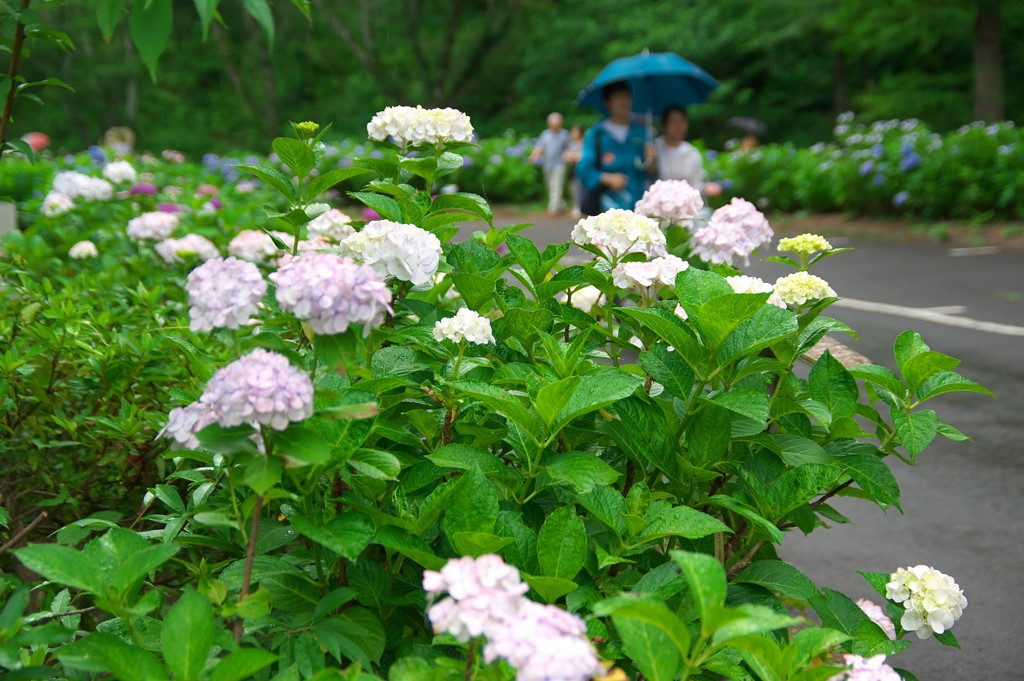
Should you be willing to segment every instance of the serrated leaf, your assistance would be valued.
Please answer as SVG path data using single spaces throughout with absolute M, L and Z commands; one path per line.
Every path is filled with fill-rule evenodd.
M 180 681 L 193 681 L 200 676 L 214 641 L 213 609 L 209 601 L 193 589 L 186 589 L 164 617 L 162 628 L 161 642 L 166 664 Z
M 586 555 L 587 545 L 586 531 L 583 522 L 577 515 L 573 506 L 562 506 L 547 517 L 538 534 L 537 549 L 538 560 L 542 573 L 549 576 L 570 580 L 582 569 Z
M 790 564 L 780 560 L 759 560 L 752 563 L 734 578 L 733 582 L 743 582 L 757 584 L 778 592 L 787 597 L 806 600 L 819 594 L 819 590 L 812 581 L 796 568 Z

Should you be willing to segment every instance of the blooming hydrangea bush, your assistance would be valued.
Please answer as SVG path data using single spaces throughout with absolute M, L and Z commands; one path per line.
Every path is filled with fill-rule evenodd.
M 379 113 L 369 130 L 396 147 L 343 167 L 331 161 L 318 125 L 305 122 L 272 143 L 275 161 L 203 159 L 203 184 L 174 179 L 178 190 L 113 197 L 121 219 L 95 234 L 104 265 L 124 270 L 111 287 L 140 299 L 138 333 L 165 339 L 163 352 L 143 357 L 123 394 L 102 396 L 118 410 L 87 422 L 128 438 L 144 432 L 151 470 L 126 513 L 89 516 L 13 554 L 42 579 L 12 586 L 17 638 L 5 638 L 0 667 L 120 678 L 485 680 L 690 679 L 892 679 L 899 655 L 912 643 L 959 645 L 951 630 L 967 603 L 953 578 L 925 566 L 862 574 L 885 601 L 881 607 L 817 585 L 779 556 L 788 534 L 820 532 L 843 518 L 829 502 L 838 494 L 889 509 L 903 503 L 891 466 L 916 460 L 936 436 L 966 439 L 926 404 L 948 391 L 987 392 L 909 330 L 895 339 L 893 365 L 846 366 L 821 345 L 823 337 L 853 331 L 828 313 L 840 292 L 809 270 L 841 251 L 814 234 L 783 242 L 771 259 L 795 270 L 771 285 L 736 268 L 769 248 L 772 227 L 752 204 L 737 200 L 704 219 L 686 186 L 659 186 L 656 218 L 629 210 L 581 219 L 560 242 L 541 249 L 516 226 L 499 228 L 485 199 L 467 192 L 438 192 L 460 168 L 472 125 L 463 114 L 402 109 Z M 110 207 L 80 201 L 64 215 L 74 236 L 56 251 L 60 265 L 92 278 L 109 269 L 66 259 L 81 216 Z M 348 197 L 378 214 L 363 221 L 330 206 Z M 177 378 L 143 390 L 135 385 L 171 364 Z M 460 222 L 477 222 L 474 237 L 457 239 Z M 113 375 L 130 356 L 95 364 Z M 262 215 L 235 213 L 238 206 L 261 206 Z M 122 456 L 114 444 L 99 456 Z

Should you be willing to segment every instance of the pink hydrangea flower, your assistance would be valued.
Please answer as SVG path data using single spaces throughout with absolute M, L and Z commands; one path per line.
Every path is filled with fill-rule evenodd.
M 267 285 L 255 264 L 232 257 L 224 258 L 217 257 L 209 260 L 189 273 L 186 285 L 190 303 L 190 328 L 194 331 L 207 331 L 217 328 L 237 328 L 246 323 L 256 311 L 260 300 L 267 289 Z
M 391 293 L 382 278 L 369 267 L 357 264 L 350 259 L 335 254 L 312 251 L 283 257 L 279 269 L 269 276 L 276 285 L 276 297 L 281 308 L 308 322 L 314 331 L 321 334 L 335 334 L 345 332 L 351 324 L 363 324 L 365 334 L 382 322 L 386 313 L 391 311 Z
M 749 266 L 749 256 L 755 249 L 771 240 L 774 233 L 764 215 L 750 202 L 734 197 L 730 203 L 716 210 L 707 224 L 693 233 L 692 244 L 695 253 L 705 261 L 717 264 L 725 263 L 732 264 L 734 258 L 738 258 Z
M 696 218 L 705 204 L 701 192 L 684 180 L 659 180 L 649 187 L 635 207 L 636 212 L 649 217 L 657 219 L 665 226 L 673 224 L 684 225 Z

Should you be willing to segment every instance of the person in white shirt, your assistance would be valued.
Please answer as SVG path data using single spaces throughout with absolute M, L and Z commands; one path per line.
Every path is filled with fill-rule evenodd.
M 547 118 L 547 128 L 540 136 L 529 158 L 532 163 L 541 163 L 548 196 L 548 215 L 555 215 L 565 207 L 564 192 L 566 165 L 563 155 L 567 148 L 570 140 L 570 136 L 563 126 L 563 116 L 557 112 L 552 112 Z
M 683 107 L 673 106 L 666 109 L 662 117 L 662 135 L 655 140 L 656 166 L 658 179 L 685 180 L 708 196 L 718 196 L 722 190 L 720 185 L 714 182 L 706 182 L 701 152 L 685 140 L 689 126 L 688 115 Z

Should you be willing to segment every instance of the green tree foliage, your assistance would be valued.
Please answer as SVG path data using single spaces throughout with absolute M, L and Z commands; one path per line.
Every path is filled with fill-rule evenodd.
M 723 126 L 729 115 L 751 115 L 766 121 L 770 139 L 808 143 L 826 137 L 836 113 L 853 108 L 864 119 L 917 117 L 940 131 L 961 125 L 974 117 L 975 0 L 872 2 L 868 0 L 694 0 L 690 2 L 623 3 L 618 0 L 518 0 L 506 3 L 493 0 L 356 0 L 171 2 L 153 4 L 173 8 L 173 25 L 165 50 L 157 51 L 165 33 L 138 28 L 145 24 L 126 0 L 97 2 L 38 3 L 42 23 L 74 37 L 76 50 L 40 49 L 23 66 L 30 81 L 56 75 L 78 92 L 47 92 L 42 106 L 28 103 L 14 130 L 45 129 L 59 145 L 75 148 L 95 142 L 105 127 L 126 124 L 139 132 L 143 147 L 177 147 L 192 152 L 252 146 L 257 136 L 279 133 L 285 122 L 314 116 L 336 120 L 339 132 L 357 134 L 373 112 L 391 103 L 456 106 L 489 123 L 480 132 L 538 128 L 549 110 L 563 110 L 572 121 L 592 122 L 597 114 L 573 108 L 572 100 L 607 61 L 645 49 L 675 51 L 707 68 L 723 83 L 710 102 L 693 110 L 693 134 L 717 144 L 736 133 Z M 1024 76 L 1024 47 L 1010 38 L 1024 28 L 1024 5 L 997 2 L 1002 34 L 1004 81 L 1011 84 Z M 1024 92 L 1010 87 L 1005 94 L 1005 114 L 1012 119 L 1024 109 Z M 148 66 L 156 66 L 157 82 L 151 82 Z M 120 13 L 100 11 L 118 5 Z

